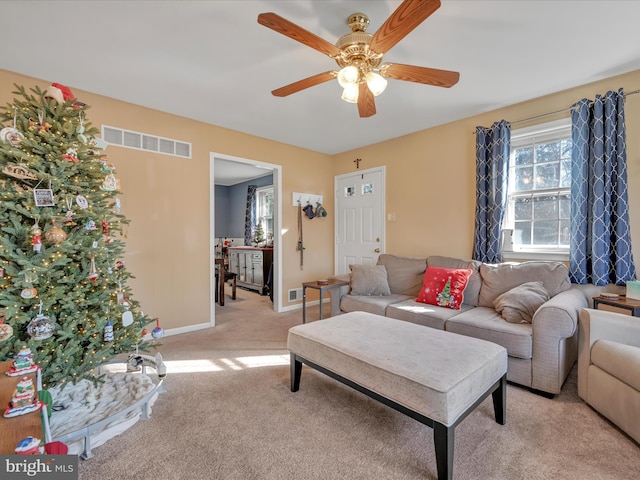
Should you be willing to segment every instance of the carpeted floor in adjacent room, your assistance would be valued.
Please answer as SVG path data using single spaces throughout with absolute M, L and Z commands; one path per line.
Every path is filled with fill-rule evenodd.
M 280 480 L 366 480 L 375 479 L 412 480 L 436 479 L 433 430 L 305 366 L 299 393 L 289 391 L 289 356 L 286 347 L 287 329 L 301 322 L 300 310 L 275 315 L 268 298 L 239 289 L 237 301 L 228 299 L 224 307 L 216 306 L 216 328 L 164 338 L 160 350 L 168 364 L 167 391 L 159 396 L 150 419 L 139 423 L 94 451 L 91 459 L 79 462 L 81 480 L 174 480 L 179 479 L 246 480 L 257 479 Z M 638 479 L 640 474 L 640 447 L 577 397 L 575 367 L 560 395 L 551 400 L 514 385 L 508 385 L 506 426 L 495 423 L 490 397 L 456 428 L 454 478 L 460 480 L 504 479 L 509 480 L 587 480 Z M 307 319 L 317 319 L 318 306 L 309 308 Z

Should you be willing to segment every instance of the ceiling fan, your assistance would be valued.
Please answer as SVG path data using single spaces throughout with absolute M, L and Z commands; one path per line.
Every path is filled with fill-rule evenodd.
M 273 12 L 261 13 L 258 17 L 258 23 L 316 50 L 334 59 L 340 68 L 339 71 L 332 70 L 303 79 L 272 91 L 273 96 L 283 97 L 337 78 L 343 89 L 342 100 L 357 104 L 360 117 L 370 117 L 376 113 L 374 97 L 383 92 L 387 84 L 386 78 L 401 80 L 448 88 L 456 84 L 460 78 L 458 72 L 408 65 L 382 62 L 383 55 L 387 52 L 440 7 L 440 0 L 405 0 L 373 35 L 365 32 L 370 20 L 365 14 L 355 13 L 349 16 L 347 23 L 353 31 L 341 37 L 334 45 Z

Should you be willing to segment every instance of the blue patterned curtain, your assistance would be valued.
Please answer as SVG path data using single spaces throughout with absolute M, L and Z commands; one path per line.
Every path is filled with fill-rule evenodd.
M 245 218 L 245 226 L 244 239 L 245 245 L 251 245 L 253 238 L 253 230 L 255 226 L 256 222 L 256 195 L 257 185 L 249 185 L 247 191 L 247 198 Z
M 632 254 L 628 208 L 626 149 L 626 137 L 623 89 L 607 92 L 604 97 L 597 95 L 594 101 L 583 99 L 572 106 L 572 132 L 573 152 L 572 156 L 570 274 L 571 282 L 580 284 L 591 283 L 602 286 L 612 283 L 620 285 L 637 277 Z
M 473 259 L 488 263 L 497 263 L 503 260 L 500 245 L 502 225 L 506 208 L 508 192 L 507 187 L 511 128 L 507 121 L 503 120 L 493 124 L 490 128 L 482 127 L 476 127 L 476 205 Z

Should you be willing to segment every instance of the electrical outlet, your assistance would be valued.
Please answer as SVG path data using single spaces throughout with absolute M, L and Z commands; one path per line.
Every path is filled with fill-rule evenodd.
M 395 211 L 393 212 L 388 212 L 387 215 L 387 221 L 391 222 L 395 222 L 396 218 L 396 216 Z

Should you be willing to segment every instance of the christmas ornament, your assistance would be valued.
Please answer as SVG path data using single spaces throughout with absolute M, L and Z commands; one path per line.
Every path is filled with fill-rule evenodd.
M 67 207 L 67 211 L 65 213 L 66 218 L 65 219 L 65 225 L 70 226 L 76 225 L 75 221 L 74 223 L 73 217 L 74 213 L 72 209 L 72 198 L 71 196 L 67 196 L 65 200 L 66 202 Z
M 40 127 L 39 131 L 42 132 L 50 131 L 51 125 L 47 123 L 44 119 L 44 113 L 42 112 L 38 112 L 39 123 Z
M 51 182 L 49 182 L 49 189 L 37 189 L 37 188 L 41 182 L 39 182 L 34 188 L 33 193 L 36 206 L 40 207 L 49 206 L 55 206 L 53 194 L 51 187 Z
M 79 160 L 77 156 L 77 150 L 74 148 L 69 147 L 64 155 L 63 153 L 61 157 L 76 164 Z
M 96 148 L 103 150 L 107 148 L 108 144 L 108 142 L 107 142 L 101 138 L 97 137 L 93 137 L 90 141 L 90 145 Z
M 114 175 L 110 173 L 105 178 L 101 186 L 100 187 L 101 190 L 108 191 L 113 191 L 117 189 L 118 187 L 118 181 Z
M 20 296 L 24 299 L 28 299 L 35 298 L 37 295 L 37 289 L 33 288 L 24 288 L 21 292 Z
M 32 284 L 37 278 L 34 272 L 25 271 L 21 273 L 23 273 L 25 278 L 25 283 L 31 286 L 25 287 L 21 292 L 21 297 L 25 299 L 30 299 L 36 297 L 38 293 L 36 289 L 32 287 Z
M 55 244 L 59 244 L 65 240 L 67 236 L 66 232 L 57 226 L 56 222 L 53 222 L 53 226 L 45 232 L 45 239 L 49 242 Z
M 6 142 L 15 147 L 19 147 L 24 137 L 22 133 L 16 128 L 16 115 L 14 112 L 14 119 L 12 127 L 6 127 L 0 130 L 0 141 Z
M 103 220 L 101 224 L 102 226 L 102 231 L 104 235 L 108 235 L 109 233 L 109 225 L 107 221 L 105 220 Z
M 0 342 L 7 340 L 13 336 L 13 328 L 9 325 L 4 323 L 0 323 Z
M 131 311 L 128 310 L 122 313 L 122 322 L 124 327 L 127 327 L 133 324 L 134 318 L 133 320 L 133 315 Z
M 37 175 L 28 171 L 24 165 L 17 165 L 9 163 L 3 168 L 2 172 L 8 176 L 22 180 L 38 180 Z
M 16 376 L 23 375 L 37 371 L 38 367 L 33 360 L 32 352 L 27 346 L 23 345 L 15 357 L 6 373 L 9 376 Z
M 159 325 L 159 319 L 156 319 L 156 326 L 152 331 L 152 337 L 156 339 L 161 339 L 164 335 L 164 331 Z
M 83 143 L 87 143 L 87 139 L 85 135 L 84 134 L 85 129 L 83 125 L 84 116 L 84 112 L 80 112 L 79 119 L 80 123 L 76 129 L 77 136 L 79 140 Z
M 105 327 L 104 334 L 104 341 L 106 342 L 110 342 L 114 341 L 113 327 L 110 321 L 108 320 Z
M 85 225 L 84 228 L 86 230 L 96 230 L 97 228 L 94 220 L 88 220 Z
M 101 170 L 106 173 L 112 173 L 115 168 L 113 164 L 109 163 L 105 160 L 102 160 L 101 163 Z
M 53 98 L 57 103 L 61 104 L 67 101 L 76 99 L 69 87 L 62 85 L 58 83 L 52 83 L 50 87 L 46 91 L 47 95 L 45 95 L 45 98 Z
M 42 313 L 42 300 L 40 303 L 40 309 L 38 314 L 35 318 L 31 320 L 27 327 L 27 332 L 33 340 L 44 340 L 51 337 L 55 330 L 55 324 L 53 320 Z
M 33 251 L 40 254 L 42 243 L 42 231 L 38 223 L 38 220 L 36 219 L 35 224 L 31 228 L 31 233 L 32 237 L 31 239 L 31 243 L 33 247 Z
M 90 272 L 87 278 L 93 282 L 95 282 L 99 276 L 96 269 L 95 261 L 95 257 L 96 256 L 92 257 L 91 262 Z
M 76 203 L 81 209 L 85 209 L 88 208 L 88 202 L 86 198 L 82 195 L 77 195 L 76 198 Z
M 10 402 L 3 415 L 5 418 L 9 418 L 39 410 L 42 405 L 36 395 L 35 389 L 33 384 L 33 380 L 25 376 L 17 383 Z
M 41 440 L 34 437 L 30 436 L 21 440 L 18 445 L 15 449 L 15 454 L 40 454 L 44 452 L 41 446 Z

